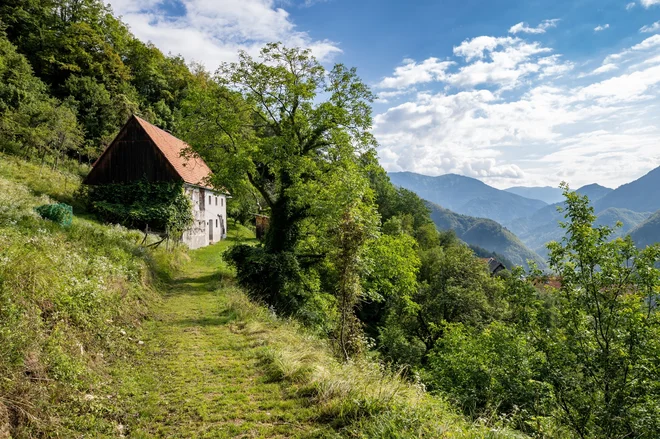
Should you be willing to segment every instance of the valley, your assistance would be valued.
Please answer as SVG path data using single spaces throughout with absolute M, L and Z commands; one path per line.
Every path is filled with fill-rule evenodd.
M 561 199 L 561 189 L 548 187 L 514 187 L 502 190 L 490 186 L 476 179 L 452 174 L 433 177 L 407 172 L 388 173 L 393 183 L 414 192 L 428 202 L 432 218 L 439 230 L 451 230 L 466 243 L 500 254 L 515 264 L 528 268 L 528 260 L 533 261 L 542 269 L 548 256 L 547 246 L 549 242 L 562 240 L 565 232 L 560 226 L 560 222 L 565 220 L 563 211 L 567 205 Z M 588 197 L 597 218 L 595 224 L 599 226 L 605 226 L 615 229 L 612 238 L 630 236 L 637 245 L 644 246 L 660 241 L 660 224 L 657 219 L 660 214 L 660 196 L 651 188 L 660 187 L 660 167 L 638 179 L 615 189 L 608 188 L 595 183 L 578 188 L 576 193 Z

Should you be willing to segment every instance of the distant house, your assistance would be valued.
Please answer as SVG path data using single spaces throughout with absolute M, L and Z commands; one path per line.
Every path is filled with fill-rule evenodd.
M 506 270 L 506 267 L 500 262 L 496 259 L 492 257 L 490 258 L 481 258 L 481 260 L 485 262 L 492 277 L 501 271 Z
M 182 239 L 191 249 L 203 247 L 225 238 L 227 233 L 226 214 L 226 203 L 228 195 L 227 191 L 214 189 L 210 184 L 211 170 L 200 157 L 186 157 L 181 155 L 189 145 L 163 130 L 136 116 L 132 116 L 123 127 L 117 136 L 101 155 L 83 182 L 89 185 L 100 185 L 118 183 L 127 183 L 145 178 L 151 182 L 183 181 L 185 191 L 192 201 L 195 222 L 191 228 L 184 232 Z

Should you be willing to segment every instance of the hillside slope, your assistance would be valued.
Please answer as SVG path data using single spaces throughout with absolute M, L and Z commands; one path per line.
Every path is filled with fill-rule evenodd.
M 529 249 L 511 232 L 493 220 L 482 218 L 476 218 L 456 213 L 430 202 L 428 206 L 431 210 L 431 217 L 439 230 L 453 230 L 459 238 L 468 244 L 480 247 L 502 255 L 514 264 L 529 268 L 527 261 L 532 260 L 541 268 L 545 267 L 545 262 L 541 257 Z
M 645 247 L 652 244 L 660 243 L 660 210 L 659 210 L 646 219 L 643 223 L 640 224 L 630 232 L 630 236 L 638 247 Z
M 72 203 L 80 178 L 73 174 L 56 172 L 0 154 L 0 376 L 0 437 L 30 438 L 83 437 L 149 437 L 362 438 L 393 437 L 516 438 L 522 435 L 501 429 L 493 430 L 468 421 L 443 401 L 370 360 L 344 364 L 336 360 L 325 340 L 314 337 L 293 322 L 275 317 L 269 309 L 255 305 L 234 284 L 234 273 L 223 263 L 222 252 L 233 242 L 252 237 L 251 232 L 230 225 L 228 241 L 193 252 L 150 250 L 140 247 L 141 233 L 76 217 L 68 228 L 40 218 L 32 208 L 56 200 Z
M 603 197 L 595 203 L 596 210 L 601 211 L 610 207 L 623 208 L 639 212 L 654 212 L 660 209 L 660 193 L 657 189 L 660 185 L 660 167 L 651 171 L 633 182 L 623 185 L 614 190 Z
M 520 217 L 526 217 L 546 205 L 543 201 L 530 199 L 491 187 L 480 181 L 472 178 L 451 174 L 433 177 L 407 172 L 388 173 L 393 184 L 412 191 L 422 198 L 451 210 L 460 214 L 483 218 L 488 218 L 503 224 Z
M 546 244 L 551 241 L 560 241 L 564 235 L 563 229 L 559 226 L 559 222 L 564 220 L 564 214 L 559 210 L 565 207 L 565 202 L 559 202 L 542 208 L 527 218 L 519 218 L 508 225 L 527 246 L 543 257 L 547 256 Z M 612 208 L 597 212 L 598 219 L 595 224 L 613 227 L 619 220 L 624 226 L 618 230 L 618 236 L 632 229 L 650 215 L 644 212 L 636 212 L 626 209 L 618 209 Z M 588 196 L 591 204 L 605 196 L 613 190 L 594 183 L 577 189 L 576 192 Z

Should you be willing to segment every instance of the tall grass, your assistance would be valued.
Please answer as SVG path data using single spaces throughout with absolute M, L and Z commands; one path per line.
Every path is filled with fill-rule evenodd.
M 252 303 L 240 289 L 235 289 L 227 293 L 228 308 L 235 319 L 235 329 L 253 337 L 264 345 L 260 361 L 269 380 L 283 382 L 296 393 L 318 407 L 321 420 L 331 423 L 342 436 L 358 438 L 512 438 L 525 437 L 518 433 L 496 425 L 486 425 L 470 422 L 460 415 L 444 400 L 428 395 L 422 385 L 413 383 L 378 363 L 367 359 L 346 363 L 338 361 L 325 341 L 305 332 L 303 328 L 293 321 L 279 319 L 266 308 Z
M 39 217 L 34 210 L 35 206 L 56 201 L 73 202 L 80 178 L 74 174 L 60 172 L 0 155 L 0 430 L 7 429 L 13 437 L 71 436 L 73 431 L 113 431 L 112 416 L 99 416 L 96 391 L 104 380 L 105 366 L 119 356 L 129 355 L 140 346 L 134 335 L 142 322 L 149 314 L 149 303 L 159 299 L 151 287 L 155 280 L 150 267 L 156 265 L 154 258 L 165 259 L 157 265 L 167 267 L 173 256 L 149 253 L 139 246 L 140 234 L 115 226 L 105 226 L 77 217 L 70 227 L 65 228 Z

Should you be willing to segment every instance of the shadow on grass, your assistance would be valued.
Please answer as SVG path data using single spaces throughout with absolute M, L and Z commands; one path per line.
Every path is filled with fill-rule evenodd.
M 219 313 L 219 315 L 211 317 L 205 317 L 197 319 L 184 319 L 176 321 L 175 323 L 177 326 L 188 327 L 192 326 L 205 327 L 218 326 L 225 325 L 237 319 L 237 315 L 232 311 L 226 310 Z
M 186 277 L 174 278 L 168 281 L 167 296 L 194 295 L 206 294 L 214 291 L 220 288 L 223 278 L 220 272 L 215 272 L 211 274 L 207 274 L 196 277 Z

